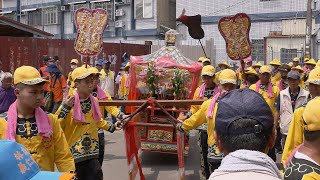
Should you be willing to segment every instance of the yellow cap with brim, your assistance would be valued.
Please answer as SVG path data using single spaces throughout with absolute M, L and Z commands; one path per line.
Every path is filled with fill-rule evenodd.
M 259 72 L 260 74 L 267 73 L 271 74 L 271 71 L 269 66 L 263 65 L 265 66 L 262 66 L 259 70 Z
M 281 64 L 280 60 L 276 59 L 272 60 L 270 63 L 270 65 L 275 66 L 281 66 Z
M 303 119 L 305 126 L 304 124 L 304 129 L 308 131 L 319 131 L 320 129 L 320 105 L 319 107 L 320 101 L 320 97 L 315 97 L 314 99 L 310 100 L 306 106 L 306 107 L 303 113 Z
M 249 75 L 249 74 L 258 76 L 258 74 L 254 68 L 252 67 L 247 67 L 249 68 L 245 69 L 245 74 Z
M 301 73 L 305 73 L 304 72 L 300 65 L 299 65 L 295 67 L 290 68 L 293 70 L 299 71 L 300 75 Z
M 310 74 L 309 72 L 308 81 L 307 79 L 306 83 L 317 84 L 315 85 L 320 85 L 320 67 L 316 67 L 315 69 L 311 70 Z
M 206 57 L 200 57 L 197 59 L 199 60 L 197 61 L 202 63 L 205 58 Z
M 229 69 L 225 69 L 221 71 L 220 70 L 219 79 L 219 83 L 222 84 L 228 84 L 226 83 L 236 84 L 237 80 L 237 78 L 236 74 L 233 70 Z
M 207 62 L 211 63 L 210 59 L 208 58 L 204 58 L 202 61 L 202 63 Z
M 316 66 L 316 62 L 315 59 L 311 58 L 313 59 L 311 59 L 308 61 L 303 64 L 309 65 L 313 65 Z
M 220 67 L 224 65 L 228 68 L 230 68 L 229 64 L 226 62 L 222 62 L 224 63 L 219 63 L 218 66 L 220 68 L 222 68 Z
M 204 66 L 202 69 L 201 75 L 204 76 L 205 75 L 210 76 L 214 76 L 215 74 L 215 68 L 211 65 L 206 65 L 208 66 Z
M 18 68 L 15 71 L 13 76 L 14 80 L 14 85 L 21 83 L 27 85 L 34 85 L 45 82 L 49 82 L 48 81 L 42 78 L 38 70 L 33 67 L 29 66 L 22 66 Z
M 73 80 L 79 79 L 77 80 L 79 80 L 83 79 L 91 75 L 92 74 L 94 73 L 89 72 L 89 70 L 87 68 L 83 67 L 79 67 L 75 69 L 72 72 L 71 76 Z
M 88 67 L 88 72 L 92 74 L 96 74 L 101 75 L 101 74 L 98 69 L 94 67 L 90 67 L 89 69 Z
M 304 58 L 304 63 L 309 61 L 309 58 Z
M 300 60 L 300 58 L 296 57 L 293 59 L 293 62 L 299 62 Z
M 71 59 L 71 62 L 69 63 L 73 63 L 78 64 L 80 62 L 76 59 Z
M 257 63 L 251 66 L 254 68 L 259 68 L 263 65 L 259 62 Z

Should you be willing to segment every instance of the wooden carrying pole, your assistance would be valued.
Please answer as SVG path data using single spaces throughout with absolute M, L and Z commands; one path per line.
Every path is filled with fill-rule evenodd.
M 102 106 L 139 106 L 143 105 L 146 101 L 147 100 L 111 100 L 113 101 L 107 100 L 99 100 L 99 105 Z M 205 101 L 201 100 L 157 100 L 158 103 L 163 106 L 174 106 L 176 107 L 194 105 L 200 105 Z

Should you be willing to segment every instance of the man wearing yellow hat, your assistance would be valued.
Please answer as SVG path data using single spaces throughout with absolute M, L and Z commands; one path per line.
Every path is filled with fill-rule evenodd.
M 103 120 L 97 100 L 92 95 L 94 87 L 93 84 L 93 73 L 84 67 L 77 67 L 72 73 L 72 78 L 75 82 L 75 86 L 77 89 L 74 94 L 64 101 L 56 113 L 60 121 L 61 126 L 63 130 L 74 158 L 76 168 L 76 172 L 78 179 L 103 179 L 103 174 L 98 159 L 99 149 L 99 145 L 97 128 L 109 131 L 110 132 L 114 132 L 118 122 L 115 125 L 110 122 Z
M 68 74 L 67 84 L 69 89 L 69 93 L 67 94 L 71 94 L 70 89 L 74 88 L 74 81 L 71 76 L 73 70 L 78 67 L 79 61 L 76 59 L 71 59 L 70 65 L 71 69 L 71 70 Z
M 305 70 L 306 68 L 305 73 L 303 79 L 305 81 L 307 80 L 310 72 L 312 70 L 316 67 L 316 63 L 314 59 L 310 59 L 309 61 L 305 62 Z
M 130 72 L 130 62 L 128 62 L 123 69 L 126 72 L 122 75 L 119 87 L 119 97 L 120 99 L 124 99 L 126 100 L 128 96 L 129 92 L 130 82 L 129 70 Z
M 286 167 L 286 162 L 296 147 L 303 143 L 304 138 L 303 131 L 304 124 L 302 115 L 305 109 L 305 105 L 295 110 L 290 126 L 287 136 L 286 144 L 285 144 L 282 157 L 282 162 Z M 315 68 L 310 72 L 309 77 L 306 83 L 307 83 L 309 87 L 309 91 L 312 98 L 319 96 L 320 96 L 320 68 Z
M 221 162 L 223 156 L 218 150 L 215 144 L 214 135 L 213 135 L 215 124 L 215 115 L 217 108 L 219 99 L 224 95 L 230 91 L 235 89 L 236 87 L 237 78 L 236 73 L 230 69 L 226 69 L 221 71 L 219 78 L 219 87 L 220 91 L 212 97 L 213 98 L 208 100 L 203 103 L 198 111 L 189 118 L 181 123 L 177 124 L 177 129 L 180 131 L 189 131 L 196 128 L 204 123 L 208 124 L 207 128 L 208 138 L 207 142 L 209 147 L 208 150 L 208 157 L 210 161 L 209 164 L 204 164 L 204 168 L 209 165 L 211 172 L 218 168 Z M 205 174 L 206 178 L 211 174 Z
M 218 93 L 218 87 L 214 81 L 215 77 L 215 69 L 212 65 L 207 65 L 202 68 L 202 74 L 201 72 L 203 84 L 199 87 L 195 91 L 193 99 L 196 100 L 207 100 L 214 96 L 214 95 Z M 207 156 L 208 146 L 207 141 L 208 137 L 207 132 L 207 125 L 205 122 L 202 126 L 198 127 L 199 133 L 199 142 L 201 158 L 201 166 L 205 168 L 202 173 L 202 174 L 206 174 L 210 175 L 209 167 L 204 165 L 207 164 Z M 184 116 L 180 115 L 179 118 L 180 120 L 184 120 L 191 117 L 194 114 L 200 109 L 200 105 L 192 105 L 190 111 Z
M 202 60 L 203 67 L 209 65 L 211 65 L 211 60 L 209 58 L 205 58 L 205 56 Z
M 294 67 L 298 66 L 300 62 L 300 58 L 296 57 L 295 57 L 292 62 L 293 63 L 293 67 Z
M 311 173 L 317 173 L 319 178 L 320 170 L 320 138 L 320 97 L 316 97 L 308 103 L 302 115 L 303 117 L 303 125 L 302 129 L 304 136 L 304 143 L 301 144 L 292 155 L 285 170 L 284 173 L 284 180 L 299 179 L 304 179 L 305 175 L 309 175 Z
M 244 78 L 243 76 L 244 82 L 240 85 L 240 89 L 244 88 L 248 88 L 253 84 L 254 84 L 259 80 L 259 76 L 255 69 L 252 67 L 250 67 L 246 69 L 245 72 L 246 76 Z
M 254 68 L 258 74 L 260 68 L 262 67 L 262 64 L 259 62 L 257 63 L 253 65 L 252 64 L 252 68 Z
M 87 69 L 89 73 L 92 73 L 93 79 L 93 90 L 92 95 L 99 100 L 110 100 L 111 102 L 112 98 L 111 95 L 106 91 L 105 91 L 98 85 L 99 83 L 99 76 L 101 75 L 97 68 L 91 67 Z M 120 119 L 126 118 L 127 116 L 128 115 L 124 115 L 116 106 L 100 106 L 100 111 L 102 115 L 103 119 L 105 116 L 105 110 L 108 114 L 109 113 L 114 117 Z M 102 166 L 103 161 L 104 157 L 105 144 L 104 135 L 104 131 L 100 129 L 98 130 L 99 146 L 99 159 L 98 159 L 101 166 Z
M 219 76 L 222 70 L 226 69 L 230 69 L 230 67 L 227 62 L 222 62 L 224 63 L 219 63 L 218 66 L 219 69 L 220 67 L 220 71 L 216 73 L 215 80 L 216 83 L 220 82 L 219 81 Z
M 15 95 L 17 96 L 17 100 L 11 105 L 6 115 L 5 119 L 0 118 L 0 121 L 5 122 L 7 119 L 7 125 L 3 128 L 4 132 L 0 132 L 0 134 L 4 134 L 4 139 L 15 141 L 25 146 L 29 150 L 37 164 L 38 164 L 41 170 L 50 171 L 54 171 L 56 166 L 60 172 L 69 172 L 75 170 L 74 160 L 69 150 L 67 141 L 58 121 L 57 117 L 51 114 L 46 114 L 40 107 L 43 97 L 43 86 L 47 81 L 41 77 L 40 73 L 34 68 L 30 66 L 21 66 L 15 70 L 14 75 Z
M 278 69 L 281 65 L 281 64 L 280 60 L 276 59 L 275 59 L 271 61 L 270 64 L 272 66 L 271 75 L 271 82 L 273 85 L 277 85 L 278 83 L 281 79 L 281 75 Z
M 277 85 L 277 87 L 281 90 L 279 91 L 286 89 L 288 85 L 287 82 L 287 76 L 291 69 L 289 65 L 285 64 L 282 64 L 278 69 L 281 75 L 281 79 Z
M 272 111 L 273 115 L 275 114 L 276 110 L 274 106 L 276 100 L 279 95 L 280 91 L 278 87 L 271 84 L 273 83 L 270 82 L 271 78 L 271 71 L 269 66 L 262 66 L 259 71 L 260 76 L 260 80 L 257 83 L 250 86 L 250 89 L 255 91 L 262 95 L 265 100 L 269 106 Z M 275 161 L 276 159 L 275 150 L 273 149 L 269 151 L 269 156 Z

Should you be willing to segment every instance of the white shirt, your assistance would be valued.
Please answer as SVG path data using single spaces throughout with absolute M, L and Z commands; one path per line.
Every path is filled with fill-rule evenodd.
M 111 95 L 109 96 L 114 97 L 114 80 L 115 82 L 114 76 L 114 72 L 110 70 L 109 71 L 108 73 L 105 73 L 105 77 L 100 78 L 101 86 L 101 88 L 105 91 L 106 91 Z

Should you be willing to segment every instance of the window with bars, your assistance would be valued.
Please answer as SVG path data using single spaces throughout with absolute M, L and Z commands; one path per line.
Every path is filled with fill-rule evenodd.
M 44 8 L 42 10 L 42 21 L 43 25 L 48 25 L 59 24 L 59 18 L 60 20 L 59 16 L 60 17 L 59 9 L 56 5 L 56 7 L 52 7 Z
M 97 2 L 92 4 L 92 9 L 98 9 L 98 8 L 106 10 L 108 13 L 108 20 L 113 20 L 114 18 L 114 7 L 112 2 Z
M 264 47 L 264 40 L 262 39 L 252 39 L 252 45 L 251 43 L 252 48 L 252 52 L 251 56 L 254 61 L 264 61 L 264 59 L 265 55 L 264 57 L 265 52 Z
M 71 22 L 74 22 L 74 14 L 77 9 L 84 8 L 89 8 L 89 4 L 85 3 L 81 4 L 74 4 L 70 5 L 71 15 Z
M 42 25 L 41 20 L 41 10 L 39 9 L 40 10 L 31 11 L 27 12 L 27 23 L 28 25 L 37 26 Z
M 152 18 L 153 16 L 153 0 L 136 0 L 134 6 L 135 4 L 135 18 L 137 19 Z

